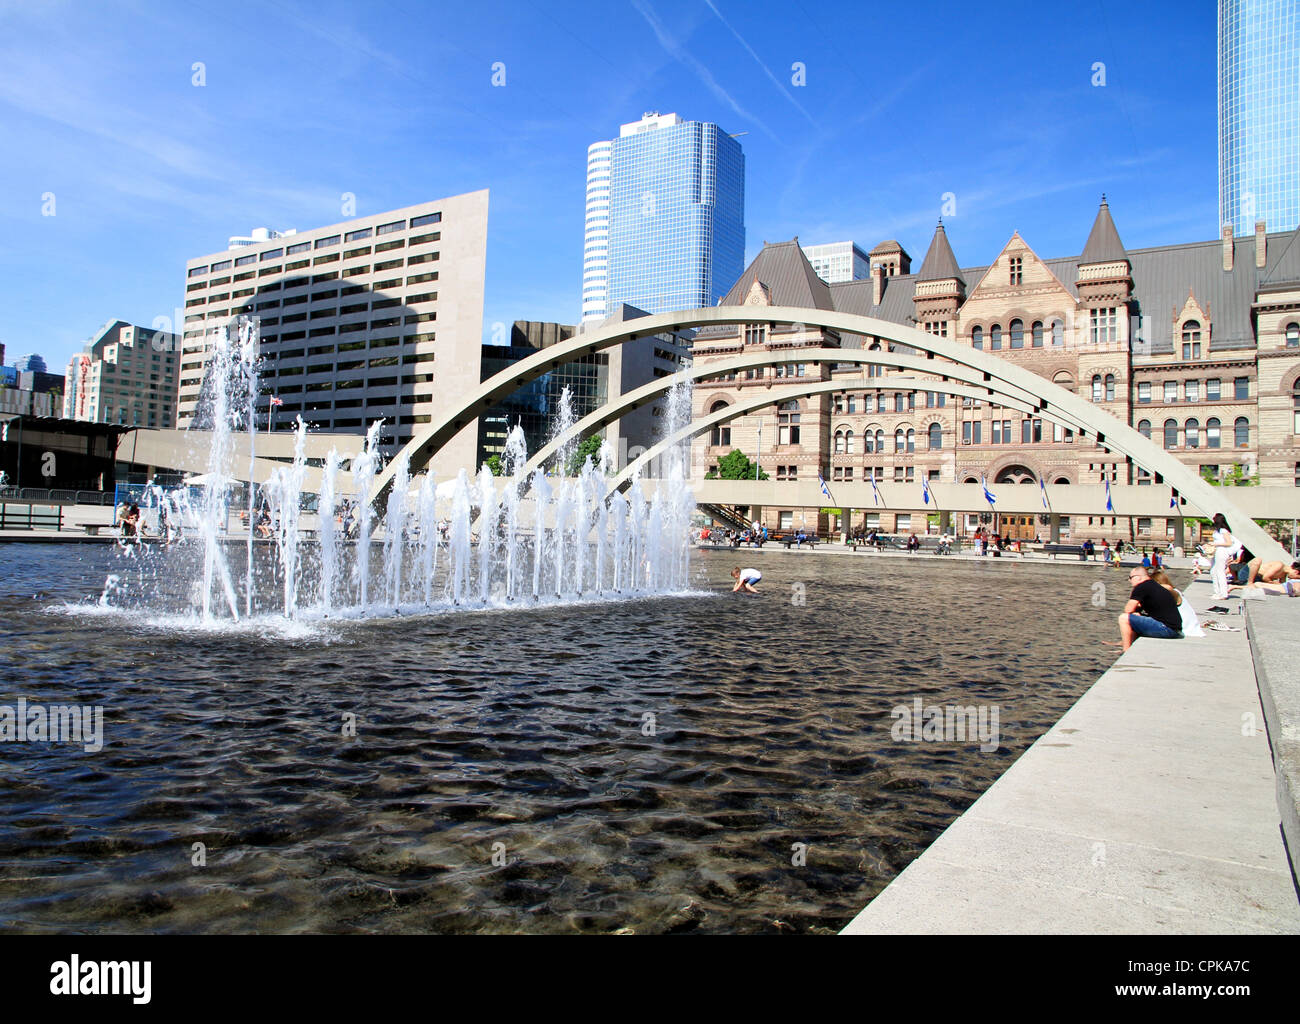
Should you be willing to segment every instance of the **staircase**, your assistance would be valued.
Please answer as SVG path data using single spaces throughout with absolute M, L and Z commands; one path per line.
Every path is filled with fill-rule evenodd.
M 747 530 L 751 524 L 746 515 L 739 511 L 738 507 L 734 506 L 701 503 L 697 506 L 701 511 L 728 527 L 738 530 Z

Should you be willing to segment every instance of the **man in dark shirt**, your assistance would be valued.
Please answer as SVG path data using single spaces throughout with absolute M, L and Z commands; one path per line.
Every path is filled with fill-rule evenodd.
M 1182 639 L 1182 623 L 1176 599 L 1172 593 L 1151 579 L 1147 570 L 1136 566 L 1128 575 L 1133 588 L 1123 613 L 1118 617 L 1122 650 L 1128 650 L 1137 636 L 1164 639 Z

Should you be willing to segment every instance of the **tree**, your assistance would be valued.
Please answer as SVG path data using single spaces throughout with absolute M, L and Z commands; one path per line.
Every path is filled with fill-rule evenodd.
M 1233 463 L 1229 470 L 1221 474 L 1216 473 L 1211 467 L 1205 466 L 1201 467 L 1201 475 L 1204 480 L 1214 486 L 1257 486 L 1259 482 L 1258 474 L 1251 475 L 1246 466 L 1240 463 Z
M 717 470 L 707 473 L 705 479 L 738 480 L 755 479 L 755 465 L 743 452 L 734 449 L 719 460 Z M 769 478 L 769 474 L 759 469 L 757 479 L 765 480 Z
M 503 475 L 504 470 L 502 464 L 500 454 L 493 454 L 484 462 L 495 477 Z
M 602 439 L 599 435 L 593 434 L 583 439 L 579 444 L 570 459 L 567 468 L 567 476 L 577 476 L 581 471 L 586 459 L 590 457 L 594 466 L 599 467 L 599 455 Z

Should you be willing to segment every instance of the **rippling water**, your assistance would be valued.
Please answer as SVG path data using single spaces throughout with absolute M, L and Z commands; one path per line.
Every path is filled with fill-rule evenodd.
M 0 655 L 8 667 L 0 702 L 103 704 L 105 747 L 95 754 L 69 744 L 0 744 L 0 928 L 25 931 L 752 932 L 838 930 L 914 858 L 1110 665 L 1115 610 L 1101 613 L 1089 603 L 1100 570 L 1080 567 L 786 554 L 741 556 L 765 574 L 759 598 L 729 594 L 734 554 L 701 552 L 692 566 L 700 594 L 588 606 L 450 614 L 299 629 L 208 633 L 151 622 L 147 614 L 70 613 L 64 604 L 94 601 L 121 557 L 109 546 L 6 545 L 0 593 Z M 928 705 L 996 705 L 1001 745 L 985 754 L 975 742 L 895 742 L 890 709 L 919 697 Z M 343 736 L 347 716 L 355 716 L 356 738 Z

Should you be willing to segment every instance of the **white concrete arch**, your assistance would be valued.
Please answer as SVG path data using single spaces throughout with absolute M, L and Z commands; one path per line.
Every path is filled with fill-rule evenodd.
M 791 362 L 787 354 L 760 352 L 708 364 L 706 368 L 693 367 L 673 377 L 659 378 L 609 401 L 559 434 L 530 457 L 522 472 L 525 476 L 545 464 L 566 444 L 602 428 L 629 412 L 663 396 L 681 379 L 697 381 L 760 367 Z M 908 369 L 927 373 L 936 372 L 934 361 L 917 356 L 876 351 L 819 348 L 800 351 L 799 361 L 813 365 L 832 363 L 887 365 L 895 369 Z M 841 387 L 831 390 L 914 391 L 940 391 L 954 395 L 947 383 L 909 378 L 871 378 L 863 380 L 841 380 Z M 968 384 L 977 389 L 961 396 L 987 400 L 996 395 L 985 385 L 982 373 L 967 367 L 944 366 L 945 375 L 949 380 Z M 1035 395 L 1009 387 L 999 401 L 1015 399 L 1031 406 L 1039 401 Z M 755 393 L 768 394 L 785 384 L 775 381 Z M 1066 425 L 1079 430 L 1079 425 L 1071 420 Z
M 599 328 L 540 351 L 485 382 L 414 437 L 404 448 L 413 473 L 422 470 L 436 451 L 477 416 L 522 385 L 575 358 L 607 349 L 637 338 L 715 324 L 802 324 L 899 344 L 927 353 L 927 362 L 937 357 L 949 361 L 928 368 L 949 376 L 949 363 L 979 371 L 989 392 L 1002 405 L 1002 395 L 1021 393 L 1039 396 L 1034 413 L 1060 422 L 1063 417 L 1077 421 L 1080 436 L 1092 436 L 1099 444 L 1162 477 L 1204 515 L 1223 511 L 1237 537 L 1258 554 L 1279 558 L 1287 556 L 1282 546 L 1263 531 L 1223 493 L 1200 478 L 1199 474 L 1106 411 L 1014 363 L 918 329 L 856 314 L 796 307 L 722 306 L 652 315 Z M 378 503 L 391 486 L 397 467 L 394 459 L 377 478 L 369 500 Z M 876 355 L 889 355 L 886 344 Z
M 867 381 L 841 381 L 813 382 L 772 389 L 759 396 L 741 399 L 726 408 L 697 420 L 658 442 L 617 474 L 608 485 L 606 497 L 631 485 L 632 480 L 655 460 L 673 447 L 711 429 L 718 424 L 766 407 L 775 402 L 841 391 L 846 389 L 855 390 Z M 945 386 L 958 397 L 985 398 L 987 394 L 982 387 L 951 383 Z M 1001 403 L 1007 408 L 1026 413 L 1037 413 L 1036 403 L 1015 398 L 1007 398 Z M 893 378 L 894 381 L 915 384 L 924 382 L 911 378 Z M 880 379 L 871 377 L 872 387 Z

